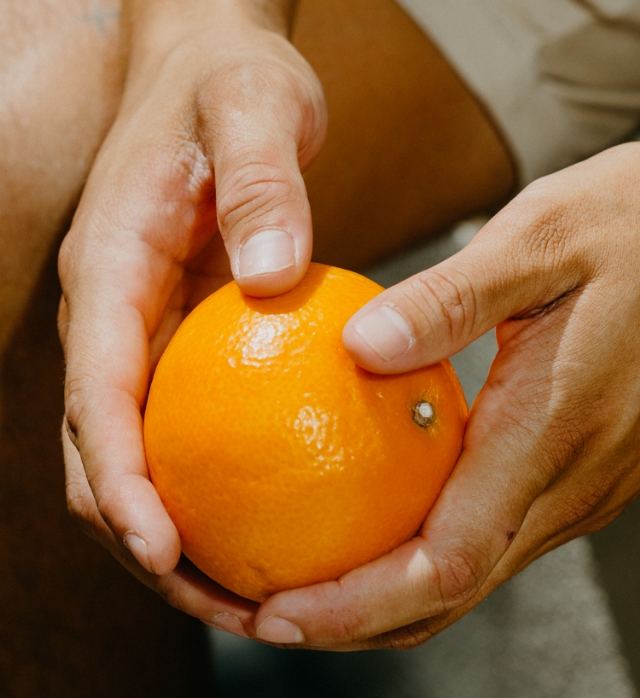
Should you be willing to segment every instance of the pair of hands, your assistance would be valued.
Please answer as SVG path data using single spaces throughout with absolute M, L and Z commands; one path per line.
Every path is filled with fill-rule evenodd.
M 277 594 L 259 606 L 222 590 L 180 557 L 180 539 L 147 476 L 140 419 L 151 371 L 182 318 L 205 296 L 233 277 L 251 295 L 274 295 L 293 287 L 303 275 L 311 255 L 311 217 L 301 173 L 321 148 L 327 120 L 321 88 L 310 67 L 285 38 L 293 0 L 198 0 L 185 9 L 180 3 L 131 0 L 125 3 L 126 78 L 119 114 L 98 156 L 59 260 L 63 292 L 59 325 L 67 359 L 65 452 L 68 500 L 72 514 L 135 575 L 177 607 L 217 627 L 268 642 L 339 650 L 415 646 L 453 622 L 499 585 L 548 550 L 610 522 L 639 491 L 640 420 L 640 263 L 639 144 L 624 145 L 531 185 L 493 218 L 462 253 L 381 294 L 353 317 L 344 330 L 344 344 L 358 363 L 375 372 L 396 373 L 441 360 L 497 325 L 499 351 L 486 384 L 473 406 L 462 456 L 419 536 L 387 555 L 332 582 Z

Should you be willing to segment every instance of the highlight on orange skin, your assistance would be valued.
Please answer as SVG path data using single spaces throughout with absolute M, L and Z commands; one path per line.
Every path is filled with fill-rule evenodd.
M 202 302 L 182 324 L 159 363 L 151 386 L 145 417 L 145 443 L 151 477 L 181 536 L 184 553 L 211 578 L 240 595 L 260 602 L 277 591 L 329 580 L 388 552 L 416 534 L 449 475 L 460 452 L 468 410 L 459 384 L 449 361 L 401 375 L 375 375 L 355 365 L 342 344 L 341 331 L 350 316 L 383 289 L 361 275 L 313 263 L 301 283 L 288 293 L 272 298 L 249 298 L 232 282 Z

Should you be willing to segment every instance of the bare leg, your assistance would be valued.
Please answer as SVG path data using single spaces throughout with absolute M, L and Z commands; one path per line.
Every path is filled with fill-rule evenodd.
M 66 510 L 59 432 L 62 414 L 62 359 L 55 324 L 59 292 L 55 270 L 56 244 L 78 197 L 90 163 L 113 114 L 118 95 L 116 4 L 104 4 L 102 20 L 94 11 L 99 6 L 89 0 L 16 0 L 4 3 L 0 31 L 0 321 L 2 431 L 0 437 L 0 695 L 15 698 L 105 698 L 201 695 L 206 664 L 197 622 L 172 610 L 124 571 L 108 554 L 89 540 L 70 519 Z

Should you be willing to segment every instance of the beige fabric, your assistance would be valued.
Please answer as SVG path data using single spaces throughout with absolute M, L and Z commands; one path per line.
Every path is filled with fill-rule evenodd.
M 396 0 L 422 27 L 492 114 L 508 142 L 518 163 L 522 184 L 585 158 L 627 138 L 640 124 L 640 0 Z

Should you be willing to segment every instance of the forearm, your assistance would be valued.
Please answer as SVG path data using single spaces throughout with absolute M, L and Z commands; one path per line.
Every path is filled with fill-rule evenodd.
M 207 45 L 207 51 L 238 45 L 247 41 L 247 29 L 270 31 L 288 38 L 290 33 L 298 0 L 190 0 L 189 4 L 178 0 L 123 0 L 121 26 L 122 37 L 121 52 L 123 72 L 131 77 L 138 63 L 148 65 L 148 58 L 153 63 L 155 57 L 161 59 L 174 49 L 189 43 L 205 30 L 215 27 L 220 29 L 215 45 Z
M 160 39 L 164 37 L 169 41 L 173 37 L 178 38 L 186 27 L 210 26 L 214 23 L 231 26 L 238 23 L 247 23 L 288 36 L 290 31 L 298 0 L 192 0 L 186 5 L 180 0 L 123 0 L 122 22 L 126 38 L 137 37 L 142 33 L 142 28 L 148 28 L 153 36 Z
M 249 9 L 256 18 L 263 26 L 271 28 L 287 36 L 291 35 L 290 34 L 296 10 L 299 0 L 240 0 L 249 6 Z

